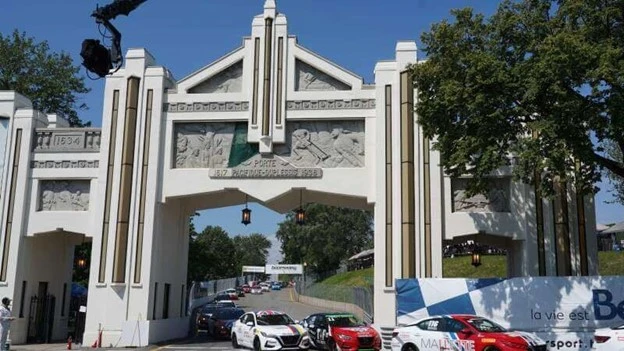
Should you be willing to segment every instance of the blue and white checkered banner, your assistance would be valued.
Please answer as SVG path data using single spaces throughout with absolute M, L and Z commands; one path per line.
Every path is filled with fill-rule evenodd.
M 510 329 L 535 332 L 550 341 L 552 349 L 591 349 L 591 333 L 594 329 L 614 326 L 624 322 L 624 277 L 616 276 L 591 276 L 589 277 L 526 277 L 507 279 L 494 278 L 488 279 L 436 278 L 410 279 L 400 279 L 396 281 L 397 314 L 397 323 L 401 325 L 410 324 L 421 318 L 432 315 L 449 314 L 476 314 L 493 320 Z M 571 334 L 576 340 L 561 341 L 561 335 Z

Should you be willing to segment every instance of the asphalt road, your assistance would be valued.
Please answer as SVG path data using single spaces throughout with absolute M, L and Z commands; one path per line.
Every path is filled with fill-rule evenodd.
M 273 291 L 259 295 L 254 295 L 248 294 L 235 302 L 246 311 L 251 311 L 268 309 L 282 311 L 288 314 L 295 320 L 300 320 L 312 313 L 320 312 L 333 311 L 308 305 L 293 301 L 292 296 L 292 289 L 288 288 L 280 291 Z M 150 351 L 159 350 L 165 351 L 176 350 L 233 350 L 230 340 L 213 340 L 204 333 L 200 334 L 188 339 L 176 341 L 168 344 L 158 346 L 150 347 Z

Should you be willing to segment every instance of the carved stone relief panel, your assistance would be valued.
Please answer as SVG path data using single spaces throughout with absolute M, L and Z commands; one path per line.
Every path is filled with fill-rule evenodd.
M 243 91 L 242 90 L 243 61 L 241 60 L 203 82 L 189 89 L 188 93 L 235 93 Z
M 466 197 L 466 192 L 468 179 L 462 178 L 456 178 L 451 180 L 451 186 L 453 197 L 453 212 L 510 212 L 510 196 L 511 178 L 506 177 L 504 178 L 493 178 L 489 180 L 489 190 L 487 194 L 477 194 L 470 197 Z
M 90 180 L 40 180 L 39 205 L 39 211 L 87 211 L 89 208 Z
M 295 80 L 295 91 L 322 91 L 345 90 L 351 90 L 350 86 L 304 62 L 299 60 L 296 61 Z
M 292 164 L 299 167 L 321 167 L 325 168 L 346 167 L 365 167 L 365 141 L 364 120 L 359 121 L 307 121 L 297 122 L 291 121 L 287 124 L 286 143 L 282 145 L 275 145 L 275 154 L 286 159 Z
M 236 123 L 204 122 L 202 123 L 176 123 L 174 128 L 175 142 L 174 154 L 175 158 L 175 168 L 220 168 L 227 167 Z
M 329 168 L 344 167 L 348 168 L 365 166 L 365 143 L 364 120 L 354 121 L 318 121 L 288 122 L 286 136 L 286 143 L 274 146 L 274 153 L 282 159 L 296 167 L 316 167 Z M 176 123 L 174 128 L 175 132 L 174 154 L 175 158 L 175 168 L 228 168 L 236 123 L 212 122 L 201 123 Z

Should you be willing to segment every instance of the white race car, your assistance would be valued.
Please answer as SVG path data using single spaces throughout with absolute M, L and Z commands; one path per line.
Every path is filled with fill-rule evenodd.
M 307 350 L 310 346 L 308 334 L 301 325 L 296 324 L 292 318 L 283 312 L 268 310 L 252 312 L 246 313 L 233 323 L 231 334 L 232 345 L 234 348 L 247 347 L 256 350 Z
M 610 328 L 605 328 L 597 329 L 594 333 L 594 341 L 593 348 L 597 351 L 624 351 L 624 324 L 621 324 Z

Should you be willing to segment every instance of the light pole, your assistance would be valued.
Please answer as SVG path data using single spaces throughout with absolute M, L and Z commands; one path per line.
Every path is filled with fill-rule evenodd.
M 303 265 L 303 281 L 302 292 L 304 292 L 306 287 L 306 280 L 305 276 L 307 264 L 307 262 L 304 262 Z

